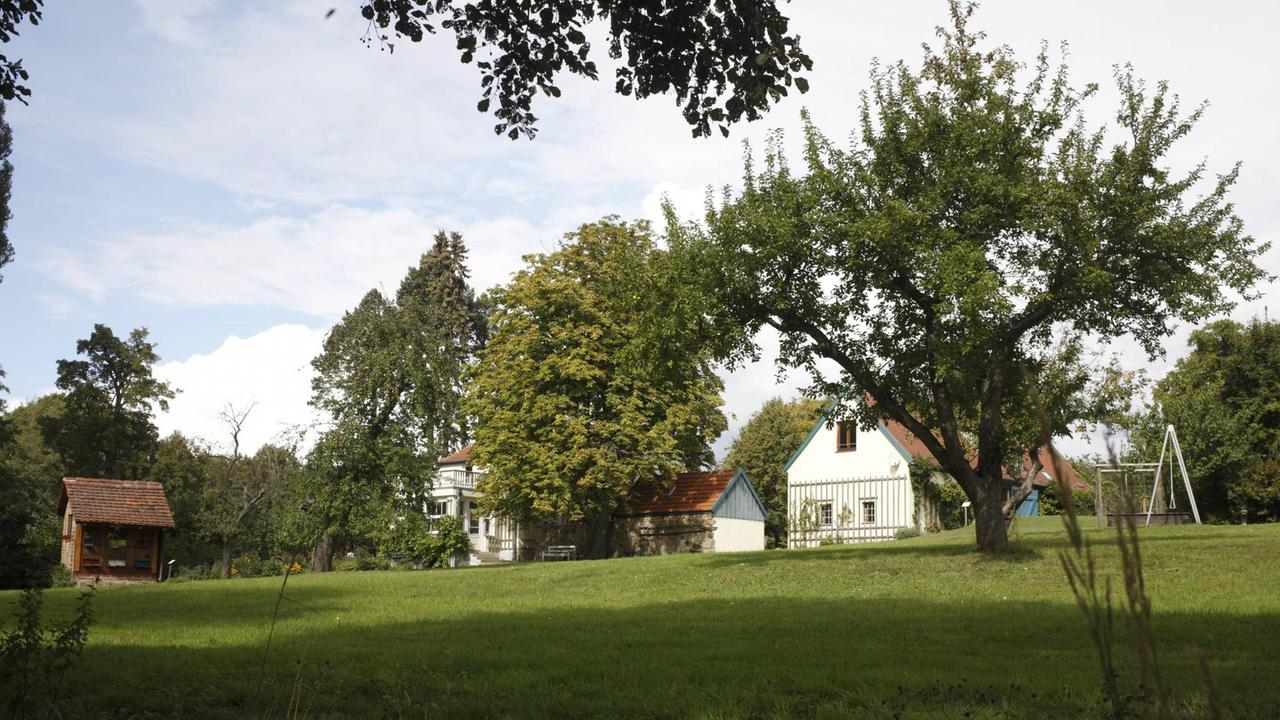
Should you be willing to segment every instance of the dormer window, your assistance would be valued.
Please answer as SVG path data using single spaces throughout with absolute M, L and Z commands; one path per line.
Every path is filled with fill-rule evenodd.
M 843 452 L 852 451 L 856 450 L 856 423 L 852 421 L 841 421 L 836 424 L 836 452 Z

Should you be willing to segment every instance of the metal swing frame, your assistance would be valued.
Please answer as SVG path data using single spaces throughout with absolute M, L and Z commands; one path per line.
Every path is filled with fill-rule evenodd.
M 1166 428 L 1159 458 L 1155 463 L 1147 462 L 1120 463 L 1107 467 L 1098 467 L 1096 475 L 1095 510 L 1100 528 L 1107 525 L 1107 516 L 1102 489 L 1102 480 L 1104 476 L 1121 475 L 1127 478 L 1130 473 L 1155 471 L 1151 495 L 1146 508 L 1144 525 L 1149 526 L 1161 491 L 1165 464 L 1167 457 L 1171 476 L 1176 470 L 1180 472 L 1195 524 L 1202 524 L 1202 522 L 1174 425 L 1168 424 Z M 1170 492 L 1170 508 L 1176 508 L 1176 497 Z

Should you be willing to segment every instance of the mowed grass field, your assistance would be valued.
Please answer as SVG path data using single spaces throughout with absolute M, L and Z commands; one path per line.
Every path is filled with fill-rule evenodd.
M 306 717 L 642 717 L 646 718 L 835 717 L 1097 717 L 1099 677 L 1096 656 L 1058 562 L 1066 539 L 1057 518 L 1033 518 L 1014 526 L 1018 551 L 1004 560 L 977 556 L 967 531 L 883 544 L 755 553 L 528 564 L 443 571 L 306 574 L 290 578 L 264 672 L 263 653 L 281 579 L 245 579 L 109 588 L 99 592 L 89 646 L 70 684 L 66 715 L 85 717 L 284 717 L 294 696 Z M 1205 687 L 1186 648 L 1194 644 L 1205 652 L 1232 717 L 1280 717 L 1280 526 L 1150 528 L 1141 532 L 1161 669 L 1183 708 L 1204 718 Z M 1091 531 L 1106 573 L 1120 570 L 1109 531 Z M 50 615 L 65 616 L 72 604 L 73 590 L 48 592 Z M 7 615 L 15 595 L 3 593 L 0 608 Z

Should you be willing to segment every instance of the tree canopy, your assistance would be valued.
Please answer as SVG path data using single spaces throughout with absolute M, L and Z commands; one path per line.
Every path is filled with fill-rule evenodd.
M 18 28 L 24 21 L 37 26 L 42 18 L 43 0 L 0 0 L 0 44 L 6 44 L 14 37 L 18 35 Z M 23 67 L 21 59 L 10 59 L 7 55 L 0 53 L 0 97 L 7 101 L 16 99 L 25 104 L 32 91 L 24 85 L 30 76 Z
M 1201 512 L 1221 520 L 1280 520 L 1280 323 L 1255 320 L 1245 325 L 1228 319 L 1214 322 L 1194 331 L 1189 338 L 1191 352 L 1157 383 L 1153 392 L 1154 407 L 1141 421 L 1132 438 L 1137 456 L 1149 461 L 1158 457 L 1166 424 L 1175 425 Z
M 787 517 L 787 475 L 784 464 L 802 443 L 819 418 L 826 401 L 817 399 L 802 398 L 786 401 L 779 398 L 772 398 L 756 411 L 738 433 L 725 458 L 724 466 L 744 470 L 766 507 L 766 537 L 771 547 L 786 547 Z
M 779 11 L 777 0 L 695 0 L 678 3 L 659 3 L 630 0 L 495 0 L 363 0 L 362 13 L 370 24 L 365 41 L 394 49 L 393 36 L 417 42 L 440 29 L 453 32 L 462 63 L 475 62 L 481 73 L 480 113 L 492 111 L 498 122 L 494 132 L 508 134 L 512 139 L 537 133 L 531 104 L 538 93 L 559 98 L 558 76 L 564 72 L 597 80 L 598 71 L 585 30 L 596 19 L 607 23 L 609 57 L 617 61 L 615 92 L 640 98 L 672 92 L 695 136 L 707 136 L 714 125 L 727 136 L 729 125 L 742 119 L 755 120 L 794 86 L 803 93 L 808 86 L 801 73 L 812 68 L 812 61 L 800 48 L 799 36 L 788 33 L 789 20 Z
M 61 459 L 44 444 L 41 428 L 43 420 L 62 416 L 64 401 L 60 395 L 48 395 L 8 411 L 4 400 L 0 399 L 0 545 L 5 551 L 0 558 L 0 588 L 41 587 L 50 582 L 50 568 L 56 557 L 59 529 L 55 508 L 60 481 L 64 474 Z
M 409 270 L 394 301 L 374 289 L 329 332 L 322 353 L 314 359 L 313 405 L 330 416 L 331 424 L 311 451 L 308 463 L 315 501 L 312 510 L 320 539 L 312 566 L 327 570 L 334 542 L 352 538 L 360 524 L 384 520 L 387 502 L 404 502 L 421 509 L 421 502 L 432 481 L 438 458 L 468 438 L 467 424 L 461 412 L 462 377 L 484 337 L 484 321 L 467 280 L 466 249 L 459 235 L 439 233 L 418 266 Z
M 146 476 L 158 434 L 152 418 L 153 406 L 165 411 L 175 392 L 170 386 L 154 377 L 153 369 L 159 358 L 145 328 L 134 329 L 127 338 L 118 338 L 108 326 L 96 324 L 89 338 L 77 341 L 76 351 L 83 359 L 58 360 L 56 387 L 65 394 L 65 411 L 62 417 L 51 419 L 45 428 L 49 443 L 62 457 L 69 473 L 80 476 L 137 479 Z
M 1198 321 L 1231 307 L 1231 290 L 1244 295 L 1265 274 L 1254 261 L 1267 246 L 1246 234 L 1227 197 L 1239 166 L 1211 179 L 1202 163 L 1181 174 L 1167 168 L 1167 151 L 1192 130 L 1204 107 L 1186 111 L 1164 83 L 1149 87 L 1124 68 L 1115 73 L 1120 102 L 1114 126 L 1090 126 L 1080 105 L 1097 88 L 1072 86 L 1065 65 L 1054 67 L 1045 48 L 1029 67 L 1006 46 L 983 48 L 984 35 L 969 28 L 972 6 L 952 2 L 952 26 L 939 29 L 940 48 L 927 47 L 919 71 L 902 62 L 873 69 L 851 149 L 842 151 L 805 120 L 805 174 L 794 173 L 775 138 L 758 170 L 748 161 L 744 191 L 708 208 L 705 224 L 673 224 L 670 241 L 685 256 L 686 274 L 704 290 L 711 318 L 725 332 L 739 332 L 734 358 L 754 353 L 753 332 L 768 325 L 781 334 L 780 363 L 812 372 L 812 395 L 841 398 L 841 412 L 868 422 L 892 417 L 913 432 L 974 502 L 979 548 L 996 552 L 1007 547 L 1002 468 L 1010 456 L 1068 430 L 1063 403 L 1084 389 L 1063 362 L 1083 342 L 1130 336 L 1153 355 L 1176 322 Z M 825 362 L 838 369 L 834 378 L 823 371 Z
M 5 117 L 5 104 L 0 101 L 0 271 L 14 258 L 14 248 L 8 236 L 8 224 L 12 217 L 10 203 L 14 168 L 9 158 L 12 152 L 12 131 Z M 4 275 L 0 274 L 0 283 Z M 4 58 L 0 57 L 1 64 Z
M 723 384 L 712 371 L 710 354 L 685 296 L 675 283 L 669 256 L 656 247 L 647 223 L 606 218 L 569 234 L 556 252 L 526 257 L 527 266 L 506 286 L 495 292 L 490 339 L 471 375 L 467 409 L 477 422 L 472 460 L 489 472 L 482 482 L 482 507 L 519 520 L 563 518 L 588 521 L 593 533 L 592 555 L 603 556 L 609 518 L 637 481 L 669 482 L 677 472 L 705 467 L 713 460 L 709 444 L 726 428 L 719 395 Z

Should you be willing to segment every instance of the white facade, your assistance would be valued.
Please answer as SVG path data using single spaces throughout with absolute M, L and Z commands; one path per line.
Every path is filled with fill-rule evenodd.
M 839 423 L 831 422 L 825 414 L 785 466 L 788 474 L 788 546 L 806 547 L 835 542 L 866 542 L 892 539 L 898 531 L 919 526 L 909 471 L 911 456 L 882 421 L 872 428 L 854 427 L 850 439 L 847 428 L 842 439 Z
M 715 517 L 714 522 L 714 552 L 725 552 L 756 551 L 765 549 L 765 531 L 764 522 L 760 520 L 745 519 L 722 517 Z
M 510 561 L 515 559 L 517 529 L 514 524 L 502 518 L 481 513 L 475 509 L 475 504 L 483 495 L 476 487 L 485 473 L 471 468 L 465 459 L 454 462 L 441 462 L 436 480 L 431 489 L 431 500 L 427 510 L 429 517 L 454 516 L 460 519 L 470 538 L 472 549 L 468 562 L 479 565 L 487 554 L 499 560 Z

